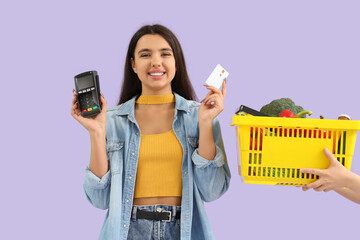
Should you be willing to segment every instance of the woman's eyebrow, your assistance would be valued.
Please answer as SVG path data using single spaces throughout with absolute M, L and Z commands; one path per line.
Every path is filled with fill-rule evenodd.
M 148 49 L 142 49 L 138 51 L 138 55 L 139 54 L 143 52 L 150 52 L 152 50 Z
M 143 52 L 152 52 L 152 50 L 150 49 L 144 48 L 146 49 L 142 49 L 138 51 L 138 55 L 139 54 Z M 169 51 L 173 52 L 171 48 L 164 48 L 160 49 L 160 51 Z
M 172 53 L 172 49 L 170 48 L 163 48 L 159 51 L 171 51 Z

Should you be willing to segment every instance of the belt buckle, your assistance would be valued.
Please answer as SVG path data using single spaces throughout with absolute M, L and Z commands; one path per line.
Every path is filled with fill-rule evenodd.
M 161 221 L 165 222 L 171 222 L 171 219 L 172 215 L 171 211 L 162 210 L 162 212 L 168 213 L 168 219 L 164 220 Z

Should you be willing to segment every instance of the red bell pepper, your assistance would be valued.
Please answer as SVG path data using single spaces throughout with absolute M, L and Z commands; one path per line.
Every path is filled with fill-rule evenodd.
M 299 118 L 304 115 L 307 114 L 310 116 L 312 113 L 312 111 L 306 110 L 307 111 L 302 111 L 296 114 L 296 115 L 291 111 L 286 109 L 282 111 L 279 115 L 279 117 L 297 118 Z
M 289 110 L 286 109 L 282 111 L 279 116 L 280 117 L 295 118 L 295 116 L 293 112 Z

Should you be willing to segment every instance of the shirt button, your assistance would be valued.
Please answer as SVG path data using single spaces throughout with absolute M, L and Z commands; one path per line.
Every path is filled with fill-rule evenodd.
M 184 174 L 187 175 L 187 172 L 185 170 Z
M 126 224 L 124 224 L 124 228 L 126 228 Z
M 132 179 L 132 176 L 129 176 L 129 179 Z
M 184 219 L 186 222 L 186 217 Z
M 135 154 L 136 153 L 132 153 L 133 157 Z
M 127 204 L 129 201 L 130 200 L 126 200 Z
M 137 135 L 139 135 L 138 131 L 136 134 Z

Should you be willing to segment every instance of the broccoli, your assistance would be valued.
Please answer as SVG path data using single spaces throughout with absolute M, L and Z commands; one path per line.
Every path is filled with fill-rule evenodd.
M 279 99 L 273 100 L 272 102 L 268 104 L 263 106 L 260 111 L 260 112 L 270 116 L 273 117 L 278 117 L 281 112 L 286 109 L 292 111 L 295 115 L 299 113 L 300 112 L 304 111 L 303 107 L 295 105 L 295 103 L 289 98 L 281 98 Z M 300 117 L 302 118 L 306 118 L 306 114 L 305 114 Z

